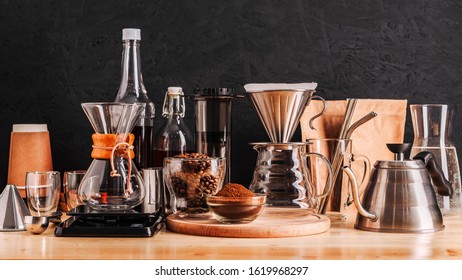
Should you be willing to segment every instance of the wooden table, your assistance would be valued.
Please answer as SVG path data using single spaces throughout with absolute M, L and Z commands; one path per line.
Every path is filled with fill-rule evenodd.
M 254 260 L 263 259 L 267 260 L 272 259 L 295 260 L 307 259 L 326 260 L 413 259 L 462 259 L 462 215 L 444 218 L 446 229 L 437 233 L 416 234 L 376 233 L 357 230 L 353 229 L 353 220 L 341 221 L 333 221 L 330 230 L 324 233 L 311 236 L 284 238 L 260 238 L 262 239 L 204 237 L 172 233 L 164 229 L 153 238 L 81 238 L 57 237 L 53 235 L 54 225 L 41 235 L 33 235 L 27 232 L 0 232 L 0 259 L 101 259 L 105 260 L 118 259 L 155 259 L 170 260 L 179 259 L 188 260 L 195 259 L 199 260 L 204 259 L 250 259 Z

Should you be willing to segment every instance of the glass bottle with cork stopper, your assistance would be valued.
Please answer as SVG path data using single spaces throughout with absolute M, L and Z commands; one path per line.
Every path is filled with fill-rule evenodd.
M 135 102 L 145 104 L 145 109 L 138 118 L 132 133 L 135 135 L 134 146 L 135 157 L 134 161 L 139 170 L 140 169 L 153 166 L 152 143 L 153 145 L 153 129 L 155 110 L 154 104 L 148 96 L 144 85 L 141 68 L 140 48 L 141 34 L 140 29 L 130 28 L 124 28 L 122 32 L 123 47 L 121 69 L 121 78 L 119 87 L 115 102 L 120 102 L 132 104 Z
M 194 143 L 191 132 L 183 120 L 185 113 L 185 107 L 184 94 L 181 87 L 169 87 L 164 99 L 162 116 L 166 119 L 156 135 L 155 139 L 154 156 L 155 161 L 154 166 L 157 167 L 163 167 L 164 158 L 186 153 L 192 152 L 194 148 Z

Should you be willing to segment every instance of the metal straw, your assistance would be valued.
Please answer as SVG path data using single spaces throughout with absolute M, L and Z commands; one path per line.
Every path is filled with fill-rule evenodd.
M 347 106 L 345 115 L 339 135 L 338 139 L 345 139 L 346 133 L 350 125 L 354 112 L 357 103 L 357 99 L 348 99 L 347 102 Z
M 360 126 L 367 122 L 378 115 L 376 113 L 372 111 L 371 112 L 360 119 L 354 123 L 347 129 L 346 134 L 344 139 L 350 139 L 352 134 L 356 128 L 357 129 Z

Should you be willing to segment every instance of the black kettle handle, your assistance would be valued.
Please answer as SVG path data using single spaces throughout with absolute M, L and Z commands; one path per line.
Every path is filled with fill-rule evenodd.
M 437 188 L 437 192 L 441 195 L 446 196 L 452 196 L 453 191 L 450 183 L 445 177 L 442 170 L 436 161 L 435 157 L 432 153 L 427 151 L 424 151 L 417 154 L 413 159 L 418 159 L 424 162 L 433 182 L 434 186 Z

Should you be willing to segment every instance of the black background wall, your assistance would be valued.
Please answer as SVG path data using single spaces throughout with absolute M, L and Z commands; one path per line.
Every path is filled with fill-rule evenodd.
M 121 42 L 121 29 L 127 27 L 142 28 L 142 63 L 145 85 L 159 112 L 167 86 L 182 86 L 187 94 L 197 87 L 232 87 L 243 93 L 242 85 L 249 82 L 317 82 L 325 99 L 366 98 L 405 98 L 411 103 L 447 103 L 459 108 L 462 104 L 462 5 L 457 1 L 428 0 L 350 1 L 254 0 L 224 1 L 213 0 L 199 1 L 170 0 L 160 1 L 50 1 L 0 0 L 0 187 L 6 183 L 10 132 L 13 123 L 47 123 L 51 134 L 54 166 L 56 170 L 86 169 L 90 165 L 91 128 L 80 106 L 80 102 L 101 101 L 112 101 L 115 97 L 120 76 Z M 269 140 L 249 100 L 242 99 L 234 103 L 233 126 L 233 181 L 248 184 L 252 175 L 256 154 L 248 142 Z M 453 140 L 462 154 L 462 141 L 461 112 L 456 112 Z M 187 121 L 193 130 L 194 105 L 191 101 L 187 105 Z M 406 127 L 406 142 L 414 138 L 409 116 Z M 156 127 L 160 127 L 161 117 L 157 113 Z

